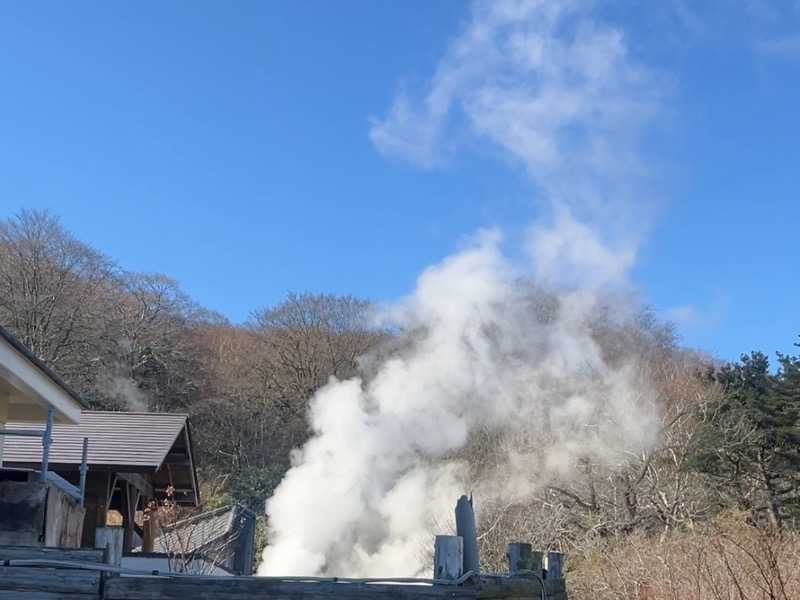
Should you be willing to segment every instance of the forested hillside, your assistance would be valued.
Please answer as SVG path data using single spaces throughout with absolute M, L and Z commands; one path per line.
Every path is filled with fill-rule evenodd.
M 791 597 L 799 584 L 790 563 L 798 558 L 797 530 L 800 520 L 800 358 L 778 355 L 773 366 L 762 351 L 745 354 L 736 364 L 722 364 L 699 350 L 683 348 L 669 323 L 660 322 L 649 308 L 642 305 L 632 323 L 621 324 L 600 311 L 593 315 L 590 329 L 608 364 L 632 363 L 643 385 L 656 392 L 660 430 L 645 451 L 603 464 L 587 459 L 571 466 L 570 474 L 514 501 L 481 506 L 479 529 L 486 568 L 502 566 L 507 541 L 521 539 L 570 552 L 568 570 L 575 597 L 619 598 L 706 597 Z M 0 320 L 98 410 L 184 411 L 190 413 L 206 505 L 237 501 L 262 514 L 265 501 L 290 466 L 290 452 L 308 439 L 307 402 L 332 377 L 370 376 L 371 364 L 391 356 L 416 333 L 377 327 L 370 317 L 371 302 L 351 296 L 291 293 L 278 305 L 262 307 L 254 297 L 252 317 L 237 325 L 190 299 L 167 274 L 132 272 L 64 229 L 56 215 L 27 210 L 0 222 Z M 472 437 L 460 453 L 476 479 L 499 463 L 497 457 L 538 442 L 489 431 Z M 546 320 L 559 310 L 559 300 L 530 282 L 518 282 L 528 291 L 531 320 Z

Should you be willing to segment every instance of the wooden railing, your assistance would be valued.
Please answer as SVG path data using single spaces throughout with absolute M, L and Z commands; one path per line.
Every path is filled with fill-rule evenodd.
M 80 549 L 66 550 L 47 548 L 7 548 L 0 548 L 0 600 L 35 598 L 51 600 L 213 600 L 262 600 L 320 599 L 363 600 L 385 598 L 395 600 L 484 600 L 545 598 L 549 600 L 566 600 L 564 580 L 541 578 L 525 570 L 516 573 L 467 575 L 463 581 L 450 583 L 412 582 L 405 580 L 368 580 L 198 576 L 169 574 L 154 575 L 143 572 L 133 572 L 108 564 L 108 553 L 102 550 Z
M 563 555 L 556 552 L 537 552 L 527 543 L 512 543 L 508 547 L 509 572 L 500 574 L 481 573 L 478 567 L 478 551 L 471 502 L 462 497 L 457 508 L 457 536 L 436 536 L 432 579 L 363 579 L 296 577 L 222 577 L 136 571 L 119 567 L 119 555 L 111 546 L 121 544 L 120 540 L 98 536 L 98 541 L 109 545 L 99 550 L 62 550 L 47 548 L 0 548 L 0 600 L 23 598 L 45 598 L 49 600 L 230 600 L 329 600 L 333 598 L 344 600 L 370 600 L 384 598 L 395 600 L 512 600 L 521 599 L 568 600 L 562 573 Z

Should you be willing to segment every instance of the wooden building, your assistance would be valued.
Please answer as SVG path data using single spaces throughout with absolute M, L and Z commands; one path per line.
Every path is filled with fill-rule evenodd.
M 155 538 L 153 550 L 156 554 L 171 555 L 177 553 L 182 557 L 193 557 L 205 564 L 234 574 L 247 576 L 253 574 L 255 545 L 256 515 L 245 507 L 238 505 L 229 505 L 178 521 L 162 528 Z
M 71 483 L 78 482 L 84 437 L 88 439 L 88 470 L 84 505 L 86 510 L 81 546 L 94 548 L 97 529 L 106 525 L 109 510 L 121 513 L 124 532 L 123 552 L 130 552 L 140 539 L 143 551 L 152 551 L 153 534 L 148 527 L 135 523 L 135 512 L 144 510 L 151 501 L 170 499 L 180 506 L 195 507 L 199 505 L 199 494 L 188 417 L 183 414 L 83 411 L 78 425 L 56 424 L 53 429 L 49 469 Z M 18 437 L 6 440 L 4 463 L 7 467 L 37 469 L 41 460 L 41 442 L 33 438 Z M 28 423 L 10 423 L 16 430 L 33 426 Z
M 79 545 L 85 509 L 80 505 L 78 488 L 58 481 L 54 473 L 48 469 L 42 469 L 49 429 L 47 423 L 75 424 L 79 422 L 82 409 L 89 407 L 82 398 L 9 331 L 0 326 L 0 544 L 34 545 L 51 544 L 72 547 Z M 26 429 L 20 434 L 33 437 L 26 437 L 36 451 L 36 471 L 10 468 L 3 463 L 4 449 L 7 443 L 13 444 L 20 432 L 6 425 L 10 422 L 25 423 Z

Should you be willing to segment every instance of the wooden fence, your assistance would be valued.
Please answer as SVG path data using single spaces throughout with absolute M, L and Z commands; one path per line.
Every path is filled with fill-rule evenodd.
M 425 600 L 444 599 L 455 600 L 545 598 L 552 600 L 567 600 L 563 579 L 543 578 L 526 567 L 535 566 L 532 562 L 516 573 L 497 575 L 483 574 L 463 576 L 460 583 L 421 584 L 329 579 L 325 580 L 283 580 L 279 578 L 154 575 L 123 576 L 103 570 L 115 568 L 108 564 L 108 554 L 105 550 L 0 547 L 0 600 L 274 600 L 313 600 L 322 599 L 363 600 L 381 598 L 396 600 Z

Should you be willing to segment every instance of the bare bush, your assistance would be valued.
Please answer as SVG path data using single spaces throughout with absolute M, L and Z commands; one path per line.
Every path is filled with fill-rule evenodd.
M 800 578 L 796 569 L 800 552 L 800 535 L 792 533 L 777 534 L 753 524 L 744 513 L 727 513 L 692 531 L 673 531 L 661 536 L 639 533 L 573 549 L 568 558 L 567 581 L 571 600 L 649 600 L 653 599 L 695 600 L 788 600 L 800 597 Z
M 234 539 L 227 537 L 214 536 L 214 532 L 205 527 L 196 509 L 182 508 L 174 500 L 172 492 L 169 488 L 167 498 L 160 501 L 151 501 L 143 513 L 143 520 L 154 536 L 158 551 L 167 554 L 170 572 L 203 575 L 213 574 L 219 566 L 224 564 Z

